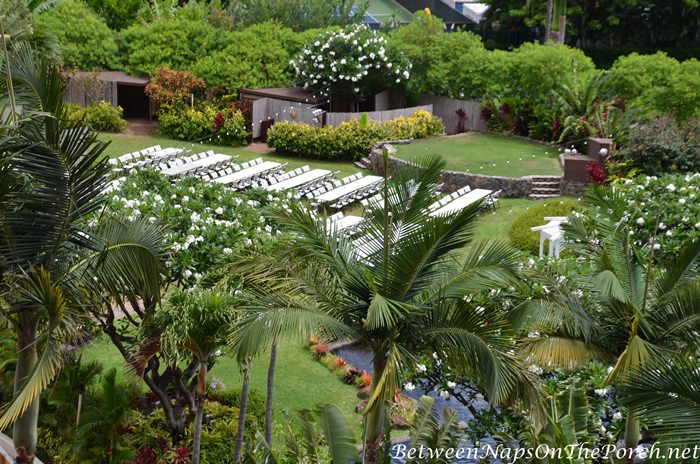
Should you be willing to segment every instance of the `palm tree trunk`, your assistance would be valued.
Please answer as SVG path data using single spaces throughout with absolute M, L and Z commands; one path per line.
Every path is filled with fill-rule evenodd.
M 269 447 L 271 447 L 272 433 L 273 425 L 272 420 L 272 416 L 274 381 L 274 377 L 276 365 L 277 351 L 277 341 L 274 340 L 271 347 L 270 355 L 270 359 L 268 371 L 267 386 L 266 409 L 266 420 L 265 439 Z
M 366 414 L 365 432 L 366 433 L 364 462 L 367 464 L 374 464 L 377 462 L 383 436 L 385 421 L 385 403 L 382 401 Z M 386 361 L 383 354 L 379 354 L 375 353 L 373 365 L 373 375 L 370 393 L 371 398 L 384 371 Z
M 193 443 L 192 464 L 200 464 L 201 443 L 202 427 L 204 411 L 204 407 L 206 392 L 206 382 L 207 364 L 203 361 L 200 366 L 198 377 L 198 387 L 195 402 L 196 407 L 195 416 Z
M 244 368 L 244 375 L 241 396 L 241 400 L 238 421 L 238 428 L 236 438 L 235 452 L 233 462 L 238 463 L 241 457 L 243 444 L 245 425 L 245 420 L 248 400 L 250 376 L 251 372 L 251 360 L 249 357 Z
M 37 427 L 39 411 L 39 396 L 33 400 L 29 407 L 15 422 L 13 426 L 13 442 L 17 453 L 16 464 L 30 464 L 34 462 L 34 455 L 37 443 Z M 14 384 L 15 395 L 19 392 L 34 368 L 38 360 L 36 345 L 36 329 L 37 325 L 35 321 L 20 321 L 18 332 L 18 352 Z
M 545 32 L 544 43 L 550 42 L 551 38 L 551 32 L 553 13 L 554 4 L 554 0 L 548 0 L 547 9 L 547 15 L 545 27 Z
M 627 418 L 625 426 L 625 446 L 627 449 L 627 462 L 632 463 L 634 462 L 633 452 L 639 442 L 640 436 L 640 422 L 638 413 L 630 410 L 627 414 Z

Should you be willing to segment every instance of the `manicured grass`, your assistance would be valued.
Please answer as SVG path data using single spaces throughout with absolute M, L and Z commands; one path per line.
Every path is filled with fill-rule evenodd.
M 421 140 L 405 145 L 397 145 L 397 156 L 407 160 L 412 160 L 421 155 L 430 154 L 436 154 L 441 156 L 446 160 L 448 169 L 479 174 L 515 177 L 530 175 L 560 175 L 561 171 L 558 159 L 558 150 L 539 144 L 504 136 L 493 134 L 470 133 L 454 136 L 438 137 Z
M 505 198 L 499 200 L 500 206 L 495 212 L 489 211 L 484 213 L 479 219 L 475 227 L 475 237 L 479 240 L 492 240 L 496 239 L 500 240 L 509 241 L 509 233 L 512 223 L 517 219 L 519 215 L 529 209 L 543 204 L 562 201 L 577 201 L 576 197 L 559 197 L 550 199 L 536 200 Z
M 312 160 L 280 155 L 276 153 L 262 153 L 254 151 L 246 147 L 229 147 L 207 144 L 196 144 L 167 138 L 160 135 L 151 135 L 145 136 L 101 133 L 99 139 L 111 141 L 105 153 L 111 157 L 116 157 L 131 152 L 137 151 L 150 146 L 157 145 L 164 147 L 180 147 L 190 150 L 194 153 L 211 150 L 228 155 L 239 155 L 238 161 L 242 162 L 261 157 L 266 160 L 284 163 L 288 163 L 288 171 L 307 164 L 313 168 L 327 169 L 333 171 L 338 171 L 337 177 L 344 177 L 362 171 L 348 161 L 332 161 Z
M 299 409 L 312 409 L 320 403 L 332 403 L 340 407 L 349 419 L 360 421 L 360 416 L 353 411 L 358 401 L 356 395 L 358 391 L 357 387 L 345 384 L 312 357 L 308 350 L 299 344 L 290 342 L 279 346 L 276 367 L 274 402 L 274 408 L 277 420 L 281 420 L 283 411 L 288 410 L 294 417 Z M 84 361 L 99 361 L 107 369 L 116 367 L 119 378 L 123 381 L 142 382 L 126 368 L 123 358 L 106 336 L 100 336 L 89 345 L 81 350 Z M 210 378 L 215 377 L 223 383 L 225 390 L 241 390 L 241 377 L 237 363 L 225 351 L 210 373 Z M 254 360 L 251 378 L 251 387 L 257 390 L 264 396 L 266 391 L 269 353 L 264 353 Z M 146 387 L 142 384 L 145 392 Z

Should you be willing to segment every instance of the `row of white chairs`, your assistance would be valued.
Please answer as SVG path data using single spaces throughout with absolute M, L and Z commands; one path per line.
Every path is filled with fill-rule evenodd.
M 362 228 L 364 222 L 364 218 L 352 215 L 346 215 L 342 212 L 337 212 L 326 219 L 326 227 L 329 232 L 333 230 L 340 232 L 348 236 L 356 235 Z
M 360 188 L 347 195 L 340 198 L 334 203 L 329 206 L 335 209 L 341 209 L 347 206 L 374 194 L 380 190 L 383 185 L 383 181 L 379 180 L 369 185 Z
M 162 150 L 160 145 L 156 145 L 134 152 L 125 154 L 119 157 L 108 160 L 110 161 L 108 162 L 114 166 L 119 166 L 143 159 L 147 157 L 151 154 Z
M 225 168 L 221 169 L 214 169 L 202 174 L 200 177 L 205 178 L 203 179 L 211 180 L 229 175 L 234 173 L 263 163 L 263 158 L 257 158 L 252 160 L 238 164 L 228 164 Z
M 160 165 L 174 160 L 179 157 L 186 156 L 189 152 L 179 148 L 168 148 L 155 152 L 143 159 L 126 164 L 120 167 L 121 169 L 126 170 L 137 168 L 141 168 L 156 167 Z

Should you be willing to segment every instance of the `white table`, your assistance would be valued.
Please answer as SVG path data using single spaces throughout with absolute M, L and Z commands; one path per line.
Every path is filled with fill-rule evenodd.
M 535 232 L 540 231 L 539 254 L 540 259 L 544 256 L 544 242 L 549 239 L 549 247 L 548 256 L 554 256 L 559 257 L 561 252 L 563 235 L 560 224 L 567 223 L 567 217 L 544 217 L 545 220 L 550 221 L 546 224 L 541 226 L 532 227 L 530 231 Z
M 223 161 L 230 160 L 230 156 L 222 154 L 215 154 L 210 156 L 166 169 L 162 171 L 163 174 L 169 176 L 175 176 L 197 169 L 213 165 Z
M 225 184 L 230 184 L 238 182 L 281 166 L 281 163 L 267 161 L 264 162 L 221 177 L 213 179 L 214 182 Z
M 378 182 L 382 180 L 382 177 L 376 176 L 364 176 L 357 180 L 341 186 L 316 197 L 316 202 L 323 203 L 334 201 L 346 196 L 353 192 Z
M 456 212 L 478 201 L 482 200 L 492 193 L 492 190 L 484 189 L 474 189 L 464 195 L 450 202 L 429 214 L 432 216 L 443 215 Z
M 321 169 L 314 169 L 278 183 L 263 187 L 265 190 L 274 191 L 281 191 L 296 188 L 324 177 L 330 174 L 332 171 Z

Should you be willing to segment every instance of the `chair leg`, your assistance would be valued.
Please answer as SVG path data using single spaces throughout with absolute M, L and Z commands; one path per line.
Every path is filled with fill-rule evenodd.
M 539 253 L 539 258 L 541 258 L 543 257 L 544 249 L 544 242 L 545 238 L 543 233 L 541 232 L 540 236 Z

